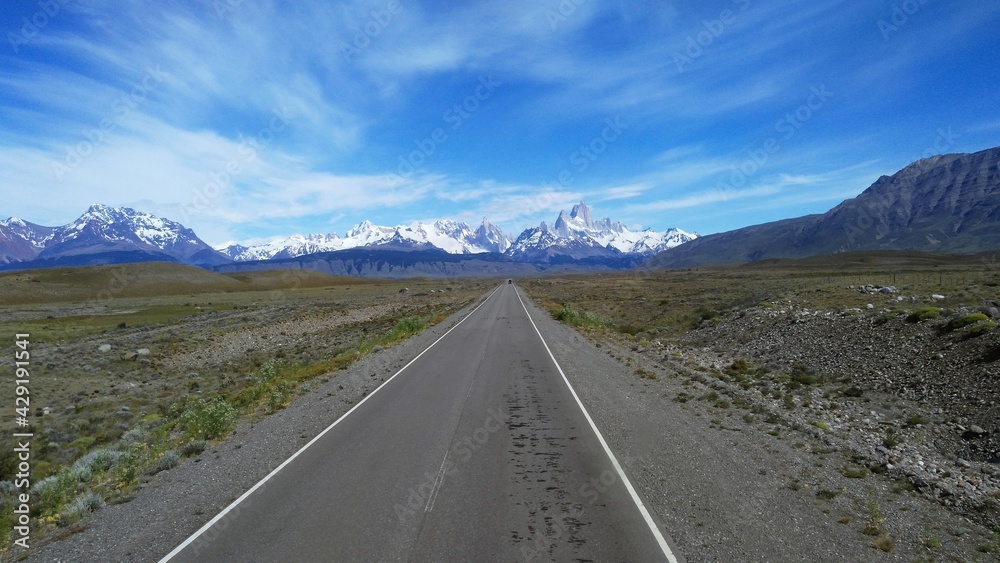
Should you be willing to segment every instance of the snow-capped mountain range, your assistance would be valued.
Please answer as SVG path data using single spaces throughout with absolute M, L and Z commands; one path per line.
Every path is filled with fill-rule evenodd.
M 697 237 L 677 229 L 632 231 L 620 223 L 606 219 L 594 221 L 587 205 L 581 202 L 573 207 L 570 213 L 561 212 L 551 229 L 543 222 L 539 227 L 528 229 L 514 240 L 486 219 L 475 229 L 462 222 L 450 220 L 419 222 L 404 226 L 384 227 L 365 220 L 342 236 L 335 234 L 294 235 L 255 245 L 229 245 L 214 250 L 190 229 L 179 223 L 133 209 L 95 205 L 74 222 L 60 227 L 47 227 L 12 218 L 0 222 L 0 265 L 34 267 L 162 260 L 209 267 L 232 262 L 250 262 L 290 259 L 312 254 L 362 248 L 411 251 L 441 251 L 454 255 L 494 254 L 513 262 L 550 263 L 578 259 L 634 257 L 637 261 Z
M 235 261 L 249 261 L 292 258 L 313 253 L 374 246 L 402 249 L 438 249 L 453 254 L 501 253 L 520 261 L 547 261 L 554 256 L 577 258 L 596 256 L 633 255 L 646 257 L 697 237 L 676 228 L 661 232 L 650 230 L 632 231 L 619 222 L 613 222 L 607 218 L 595 222 L 586 203 L 580 202 L 568 214 L 562 211 L 551 229 L 544 222 L 538 227 L 525 230 L 513 241 L 486 218 L 474 231 L 467 223 L 446 220 L 429 223 L 417 222 L 407 226 L 384 227 L 366 221 L 353 228 L 342 237 L 335 233 L 318 235 L 295 235 L 252 246 L 233 245 L 217 248 Z
M 473 231 L 466 223 L 448 220 L 443 220 L 432 223 L 417 222 L 407 226 L 385 227 L 365 221 L 351 229 L 343 238 L 336 233 L 315 235 L 295 235 L 252 246 L 236 245 L 223 246 L 217 249 L 235 261 L 248 261 L 292 258 L 308 254 L 341 250 L 362 247 L 389 247 L 401 249 L 438 249 L 453 254 L 471 254 L 491 252 L 502 253 L 510 247 L 510 241 L 501 230 L 484 218 L 480 226 Z
M 127 208 L 116 208 L 103 205 L 93 205 L 80 218 L 69 224 L 58 227 L 41 226 L 13 217 L 0 222 L 0 263 L 32 261 L 51 262 L 55 264 L 74 263 L 67 258 L 101 255 L 100 262 L 134 261 L 120 253 L 130 253 L 135 258 L 146 260 L 158 259 L 192 264 L 207 265 L 227 262 L 228 258 L 222 255 L 198 238 L 192 230 L 179 223 Z

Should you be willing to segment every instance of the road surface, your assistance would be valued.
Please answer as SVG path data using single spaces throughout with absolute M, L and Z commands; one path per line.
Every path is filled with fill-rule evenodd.
M 515 285 L 502 284 L 479 307 L 358 405 L 164 558 L 170 561 L 663 561 L 678 560 L 655 517 L 646 510 L 582 407 L 528 315 Z

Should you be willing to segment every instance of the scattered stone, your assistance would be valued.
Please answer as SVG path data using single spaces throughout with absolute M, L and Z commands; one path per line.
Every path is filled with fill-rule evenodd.
M 136 351 L 136 353 L 141 356 L 146 356 L 151 354 L 151 353 L 150 349 L 146 348 L 141 348 Z
M 406 287 L 402 288 L 401 288 L 398 293 L 401 294 L 405 294 L 409 292 L 409 289 Z
M 938 294 L 933 294 L 932 296 L 931 294 L 931 299 L 936 301 L 945 299 L 945 296 Z
M 102 353 L 110 352 L 112 350 L 112 346 L 109 344 L 103 344 L 99 346 L 98 350 Z
M 135 361 L 138 356 L 139 355 L 135 352 L 127 352 L 121 355 L 122 359 L 122 360 L 129 361 Z

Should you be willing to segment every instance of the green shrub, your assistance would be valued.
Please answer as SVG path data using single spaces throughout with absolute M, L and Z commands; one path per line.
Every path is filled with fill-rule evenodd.
M 398 337 L 406 337 L 420 332 L 426 328 L 426 321 L 422 317 L 416 316 L 410 316 L 399 320 L 396 324 L 392 332 L 392 334 Z
M 238 410 L 221 397 L 217 397 L 211 400 L 200 398 L 188 407 L 180 417 L 188 433 L 192 436 L 204 439 L 212 439 L 222 436 L 234 426 L 238 416 Z
M 948 331 L 952 331 L 984 321 L 988 321 L 990 319 L 985 314 L 979 313 L 975 313 L 952 319 L 946 327 Z
M 553 316 L 558 321 L 573 325 L 579 324 L 581 317 L 579 312 L 569 304 L 564 304 L 562 308 L 554 313 Z
M 564 304 L 561 309 L 553 313 L 553 318 L 561 322 L 574 326 L 586 326 L 599 327 L 611 325 L 611 320 L 596 314 L 586 312 L 582 313 L 568 304 Z M 626 326 L 618 327 L 623 333 L 632 335 L 641 331 L 639 327 Z M 634 329 L 634 333 L 627 332 Z
M 992 321 L 986 321 L 980 322 L 970 327 L 966 332 L 967 337 L 972 338 L 981 336 L 996 328 L 996 323 Z
M 916 323 L 940 317 L 942 308 L 928 306 L 919 308 L 909 314 L 907 318 L 907 322 Z
M 75 494 L 80 482 L 68 470 L 35 482 L 31 488 L 32 493 L 38 500 L 39 515 L 50 515 L 56 513 L 62 505 L 70 500 Z

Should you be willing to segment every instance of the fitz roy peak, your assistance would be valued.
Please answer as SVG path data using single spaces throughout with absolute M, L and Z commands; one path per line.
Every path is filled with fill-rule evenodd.
M 644 258 L 694 239 L 699 235 L 672 228 L 660 233 L 651 229 L 632 231 L 620 222 L 607 218 L 595 221 L 588 206 L 581 202 L 574 206 L 568 215 L 562 210 L 551 228 L 543 221 L 538 227 L 525 230 L 512 245 L 507 254 L 516 260 L 535 262 L 547 262 L 553 259 L 567 258 L 578 259 L 630 256 Z

